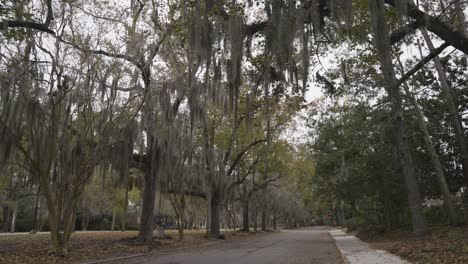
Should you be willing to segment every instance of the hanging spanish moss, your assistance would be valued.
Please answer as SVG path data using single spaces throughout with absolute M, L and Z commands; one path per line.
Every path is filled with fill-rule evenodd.
M 290 0 L 286 1 L 280 0 L 273 0 L 270 4 L 266 4 L 266 12 L 271 23 L 271 30 L 268 31 L 266 35 L 266 50 L 269 50 L 273 56 L 279 71 L 283 72 L 289 70 L 292 74 L 292 57 L 294 50 L 294 39 L 299 28 L 299 24 L 303 23 L 297 15 L 299 11 L 296 6 L 296 1 Z
M 229 32 L 228 35 L 230 43 L 230 59 L 228 62 L 227 68 L 228 72 L 227 76 L 229 84 L 230 104 L 231 110 L 234 106 L 234 101 L 237 101 L 239 98 L 239 88 L 241 84 L 241 67 L 242 63 L 243 55 L 244 29 L 244 23 L 242 17 L 237 15 L 229 16 L 228 27 Z
M 387 28 L 385 24 L 386 23 L 380 15 L 381 13 L 380 9 L 384 7 L 378 6 L 382 1 L 369 1 L 369 12 L 372 18 L 371 18 L 374 35 L 374 39 L 377 50 L 381 53 L 386 52 L 390 49 L 388 38 L 388 32 Z
M 408 0 L 396 0 L 395 3 L 396 9 L 400 19 L 405 17 L 407 16 L 408 8 L 408 4 L 409 4 Z

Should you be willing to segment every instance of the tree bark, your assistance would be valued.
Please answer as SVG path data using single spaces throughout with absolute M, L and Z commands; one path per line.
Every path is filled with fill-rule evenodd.
M 243 201 L 242 222 L 242 231 L 244 232 L 248 232 L 250 231 L 249 226 L 249 200 L 247 199 L 245 199 L 244 203 Z
M 220 216 L 221 196 L 219 190 L 214 186 L 213 185 L 210 206 L 211 207 L 210 214 L 210 236 L 216 238 L 220 237 Z
M 391 117 L 395 139 L 397 147 L 399 161 L 404 178 L 408 194 L 408 201 L 414 233 L 418 236 L 424 235 L 427 231 L 427 227 L 425 218 L 422 212 L 420 193 L 415 173 L 415 167 L 412 155 L 410 149 L 407 137 L 407 130 L 402 111 L 401 95 L 394 69 L 390 52 L 390 40 L 385 15 L 384 0 L 376 0 L 374 1 L 369 1 L 376 45 L 383 73 L 385 84 L 385 88 L 390 98 L 391 104 Z
M 16 232 L 15 231 L 15 226 L 17 214 L 17 207 L 16 205 L 13 207 L 12 214 L 10 228 L 9 232 L 12 233 Z
M 252 222 L 253 220 L 253 226 L 254 232 L 257 232 L 257 217 L 258 219 L 257 214 L 257 210 L 255 207 L 254 211 L 253 216 Z
M 423 134 L 424 141 L 436 174 L 436 178 L 441 192 L 444 200 L 444 204 L 446 208 L 451 224 L 457 225 L 459 221 L 457 215 L 453 201 L 453 199 L 448 187 L 448 186 L 442 165 L 440 161 L 439 156 L 436 151 L 424 120 L 424 116 L 420 109 L 415 97 L 413 95 L 406 84 L 404 84 L 405 93 L 409 99 L 412 106 L 415 112 L 418 124 L 420 129 Z
M 143 198 L 142 211 L 137 239 L 140 242 L 149 243 L 153 241 L 153 227 L 154 229 L 153 219 L 155 202 L 156 186 L 156 176 L 158 172 L 161 153 L 161 150 L 153 136 L 150 136 L 149 144 L 150 148 L 148 152 L 149 158 L 148 156 L 147 163 L 145 169 L 145 181 L 143 194 Z
M 115 226 L 115 222 L 116 212 L 115 208 L 113 208 L 112 217 L 111 231 L 114 231 Z
M 389 232 L 392 228 L 392 212 L 390 196 L 389 191 L 389 187 L 386 181 L 382 176 L 382 173 L 381 176 L 380 180 L 382 184 L 381 185 L 381 194 L 383 202 L 383 206 L 385 223 L 385 230 Z
M 178 235 L 179 235 L 178 239 L 179 241 L 183 241 L 184 237 L 184 224 L 182 222 L 184 221 L 181 219 L 179 220 L 178 231 Z
M 452 121 L 457 142 L 459 147 L 460 152 L 460 156 L 462 167 L 463 177 L 465 185 L 468 186 L 468 146 L 467 144 L 463 126 L 460 115 L 457 109 L 457 106 L 453 97 L 454 93 L 453 88 L 449 84 L 443 67 L 439 57 L 437 56 L 433 59 L 437 74 L 438 72 L 439 81 L 443 91 L 443 97 L 448 108 Z M 435 49 L 433 44 L 428 34 L 426 29 L 422 28 L 421 31 L 426 43 L 431 51 Z
M 32 234 L 35 234 L 37 231 L 37 220 L 38 212 L 40 197 L 40 186 L 39 184 L 38 189 L 36 194 L 36 198 L 34 210 L 33 223 L 33 227 L 31 231 Z
M 128 182 L 128 177 L 127 180 L 125 188 L 125 192 L 124 203 L 123 210 L 121 218 L 121 231 L 126 231 L 126 222 L 127 218 L 128 204 L 129 191 Z
M 464 36 L 467 36 L 466 24 L 466 20 L 464 12 L 465 10 L 463 6 L 462 1 L 455 1 L 455 9 L 457 13 L 458 27 L 458 31 L 463 33 Z
M 3 210 L 3 220 L 2 232 L 8 232 L 10 228 L 11 218 L 11 211 L 9 206 L 5 206 L 4 204 L 2 211 Z
M 462 31 L 451 27 L 444 22 L 438 17 L 430 15 L 421 10 L 411 1 L 407 1 L 408 16 L 416 20 L 417 26 L 421 26 L 425 25 L 428 29 L 449 44 L 466 54 L 468 54 L 468 45 L 465 44 L 468 42 L 468 36 Z M 385 0 L 386 3 L 390 5 L 395 7 L 398 0 Z M 457 1 L 453 1 L 456 3 Z
M 261 219 L 261 229 L 262 231 L 266 231 L 267 230 L 266 221 L 266 206 L 264 205 L 262 206 Z
M 275 230 L 276 232 L 277 228 L 277 219 L 276 210 L 273 210 L 273 218 L 272 220 L 273 224 L 272 222 L 273 230 Z
M 82 231 L 86 231 L 87 230 L 88 220 L 89 219 L 84 209 L 82 210 L 81 219 L 81 229 Z
M 233 210 L 230 210 L 231 220 L 232 228 L 235 232 L 237 228 L 237 226 L 236 211 L 235 206 L 233 201 L 231 204 L 231 209 Z
M 340 216 L 340 221 L 341 221 L 340 225 L 343 226 L 344 226 L 346 221 L 345 217 L 344 206 L 344 201 L 341 201 L 340 204 L 339 208 Z

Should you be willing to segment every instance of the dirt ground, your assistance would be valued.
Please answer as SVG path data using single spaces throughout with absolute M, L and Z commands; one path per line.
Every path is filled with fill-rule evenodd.
M 362 232 L 357 234 L 359 238 L 367 242 L 370 242 L 372 247 L 386 250 L 403 258 L 413 263 L 430 264 L 447 263 L 445 264 L 468 263 L 468 227 L 431 227 L 429 234 L 424 237 L 419 239 L 414 236 L 410 230 L 399 230 L 391 232 L 378 236 L 371 236 Z
M 58 257 L 49 253 L 50 238 L 48 234 L 24 235 L 25 234 L 11 235 L 0 235 L 0 263 L 10 264 L 21 263 L 27 264 L 31 263 L 77 263 L 107 258 L 153 252 L 160 250 L 183 247 L 200 246 L 214 241 L 206 239 L 204 231 L 186 231 L 183 242 L 176 241 L 178 237 L 176 230 L 169 230 L 165 233 L 173 238 L 159 241 L 150 246 L 135 243 L 136 231 L 114 231 L 78 232 L 72 235 L 71 242 L 71 250 L 65 257 Z M 255 237 L 263 233 L 252 233 L 226 232 L 225 236 L 227 240 L 247 239 L 251 237 Z

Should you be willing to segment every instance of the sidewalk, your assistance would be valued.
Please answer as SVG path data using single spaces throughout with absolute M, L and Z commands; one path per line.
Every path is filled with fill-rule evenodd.
M 333 230 L 329 232 L 335 240 L 336 244 L 340 251 L 346 264 L 408 264 L 411 262 L 408 262 L 395 255 L 394 255 L 383 250 L 372 249 L 367 243 L 363 242 L 356 237 L 351 235 L 347 234 L 341 230 Z

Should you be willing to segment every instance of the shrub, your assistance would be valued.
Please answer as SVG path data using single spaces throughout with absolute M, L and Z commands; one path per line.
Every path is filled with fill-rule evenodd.
M 33 226 L 33 218 L 17 218 L 15 222 L 15 232 L 28 232 L 32 230 Z
M 345 227 L 346 227 L 348 231 L 354 231 L 362 229 L 362 228 L 364 225 L 364 221 L 362 218 L 358 217 L 353 217 L 351 218 L 346 220 L 345 223 Z
M 426 217 L 427 222 L 432 225 L 445 225 L 449 224 L 449 219 L 448 219 L 446 211 L 443 205 L 432 205 L 432 206 L 424 208 L 424 213 Z

